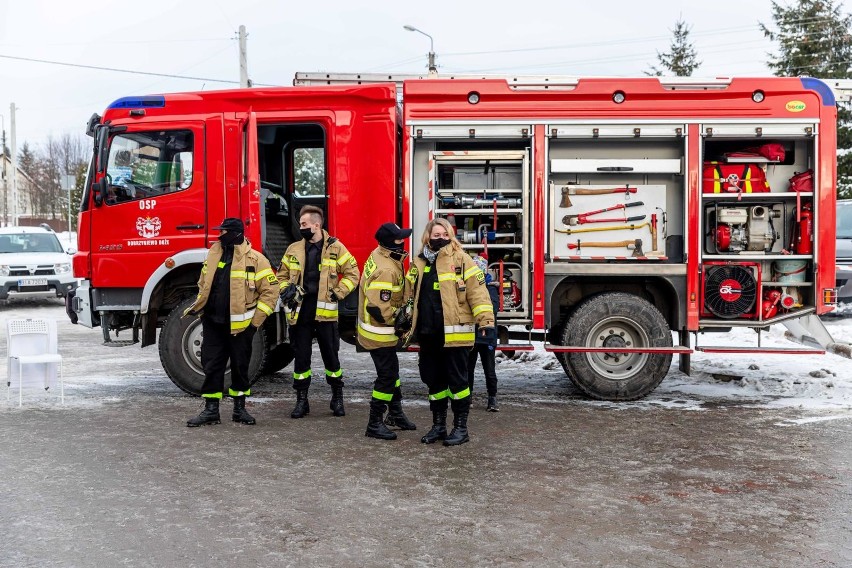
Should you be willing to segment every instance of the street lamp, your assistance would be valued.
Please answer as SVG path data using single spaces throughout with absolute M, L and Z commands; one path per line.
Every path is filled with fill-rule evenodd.
M 435 62 L 434 44 L 432 36 L 413 26 L 409 25 L 403 25 L 405 30 L 422 34 L 429 38 L 430 42 L 430 50 L 428 54 L 428 71 L 430 77 L 437 77 L 437 68 Z

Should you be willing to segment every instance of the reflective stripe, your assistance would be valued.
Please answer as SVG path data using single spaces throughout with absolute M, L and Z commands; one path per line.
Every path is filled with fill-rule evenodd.
M 240 331 L 246 329 L 251 324 L 251 320 L 247 320 L 243 321 L 231 321 L 230 326 L 231 331 Z
M 470 268 L 464 273 L 463 279 L 466 280 L 472 276 L 476 275 L 480 271 L 479 267 L 475 266 L 474 266 Z
M 395 335 L 393 327 L 383 327 L 375 326 L 371 325 L 359 320 L 359 326 L 366 331 L 373 333 L 385 335 Z
M 274 274 L 272 270 L 268 268 L 256 273 L 255 278 L 255 280 L 260 280 L 265 277 L 269 275 L 273 275 Z
M 474 332 L 474 324 L 464 324 L 462 325 L 450 325 L 444 326 L 444 330 L 445 334 L 449 334 L 470 332 Z
M 476 316 L 483 312 L 493 313 L 493 307 L 490 303 L 488 304 L 483 304 L 474 306 L 472 310 L 472 316 Z
M 230 388 L 229 387 L 228 392 L 229 396 L 233 397 L 242 396 L 249 396 L 252 394 L 251 393 L 250 389 L 249 389 L 245 391 L 236 391 Z
M 337 318 L 339 314 L 338 310 L 329 310 L 318 308 L 316 311 L 316 316 L 320 317 L 329 318 Z
M 332 310 L 337 310 L 338 306 L 339 305 L 335 302 L 317 302 L 317 306 L 325 309 Z
M 457 393 L 450 393 L 450 397 L 456 400 L 459 400 L 467 397 L 471 394 L 469 388 L 465 388 L 465 389 Z
M 284 289 L 290 285 L 290 282 L 288 281 L 283 281 L 279 284 L 279 288 L 283 290 Z
M 337 265 L 341 266 L 350 259 L 354 257 L 348 252 L 345 253 L 345 254 L 340 257 L 337 261 Z
M 293 379 L 296 380 L 302 380 L 307 379 L 311 377 L 312 372 L 310 369 L 302 373 L 299 373 L 293 372 Z
M 373 390 L 372 393 L 372 397 L 378 400 L 387 402 L 391 401 L 393 397 L 393 393 L 389 394 L 380 392 L 381 391 Z
M 394 287 L 391 282 L 381 281 L 373 281 L 368 284 L 367 289 L 368 290 L 380 289 L 378 290 L 386 289 L 393 289 Z M 397 286 L 398 290 L 397 291 L 401 290 L 401 286 Z
M 439 273 L 438 276 L 438 280 L 439 282 L 444 281 L 453 281 L 456 279 L 456 275 L 453 273 Z
M 319 266 L 324 267 L 337 268 L 337 264 L 333 260 L 327 259 L 322 259 L 321 261 L 321 265 Z
M 336 378 L 341 377 L 343 373 L 342 368 L 335 371 L 330 371 L 326 368 L 325 373 L 327 377 Z
M 300 269 L 300 265 L 298 261 L 290 261 L 292 262 L 288 262 L 288 268 L 292 270 L 294 269 L 296 270 Z
M 414 284 L 416 281 L 416 276 L 412 275 L 409 273 L 410 274 L 406 274 L 405 278 L 412 284 Z
M 274 309 L 263 302 L 258 300 L 257 307 L 258 308 L 268 316 L 271 315 L 274 311 Z
M 399 341 L 395 334 L 393 335 L 386 335 L 374 333 L 367 331 L 363 329 L 359 326 L 357 330 L 359 336 L 363 337 L 363 338 L 381 343 L 395 344 Z
M 399 379 L 397 379 L 395 385 L 395 387 L 400 387 L 401 385 L 401 380 Z
M 233 323 L 234 322 L 248 321 L 252 319 L 256 310 L 253 308 L 248 311 L 242 314 L 231 315 L 229 320 Z
M 232 270 L 230 273 L 230 277 L 233 278 L 241 279 L 245 279 L 247 274 L 246 271 L 242 270 Z
M 354 289 L 356 285 L 353 283 L 347 278 L 343 278 L 340 282 L 345 288 L 347 288 L 348 292 L 350 292 Z
M 217 268 L 223 268 L 225 267 L 227 263 L 222 261 L 219 261 L 217 266 L 219 267 Z
M 428 398 L 431 401 L 435 401 L 443 399 L 452 396 L 452 394 L 449 389 L 433 394 L 430 394 Z
M 223 395 L 222 391 L 217 393 L 215 393 L 201 394 L 202 398 L 221 399 Z
M 446 343 L 474 342 L 475 338 L 474 333 L 470 332 L 471 333 L 461 333 L 445 334 L 444 338 Z

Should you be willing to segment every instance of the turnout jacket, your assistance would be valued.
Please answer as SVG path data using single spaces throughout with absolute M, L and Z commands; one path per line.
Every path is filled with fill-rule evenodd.
M 241 245 L 235 245 L 231 266 L 229 283 L 230 313 L 230 330 L 233 335 L 245 330 L 250 324 L 260 327 L 266 318 L 273 313 L 278 297 L 278 281 L 267 259 L 260 253 L 252 249 L 251 245 L 247 239 Z M 199 291 L 195 302 L 184 312 L 184 316 L 190 314 L 201 314 L 209 298 L 215 272 L 219 269 L 223 251 L 221 244 L 217 242 L 212 245 L 202 267 L 198 285 Z
M 419 256 L 415 257 L 405 278 L 414 289 L 414 307 L 412 329 L 416 330 L 420 289 L 425 269 L 436 270 L 443 314 L 445 347 L 470 347 L 474 345 L 475 336 L 474 323 L 482 327 L 495 327 L 495 317 L 490 296 L 485 285 L 485 275 L 476 265 L 471 257 L 461 250 L 457 250 L 450 244 L 438 251 L 434 265 L 429 266 L 426 260 Z
M 369 350 L 385 347 L 396 347 L 398 340 L 394 328 L 394 316 L 396 309 L 404 305 L 411 294 L 411 284 L 404 277 L 403 263 L 390 257 L 391 251 L 379 245 L 370 255 L 365 263 L 363 274 L 360 281 L 357 326 L 357 341 L 365 349 Z
M 338 321 L 338 304 L 330 299 L 332 290 L 340 301 L 358 286 L 359 274 L 357 261 L 340 241 L 323 230 L 323 237 L 321 245 L 321 262 L 316 314 L 316 321 Z M 289 246 L 284 255 L 277 275 L 281 291 L 291 283 L 303 286 L 303 269 L 306 259 L 306 241 L 301 239 Z M 301 305 L 294 310 L 286 309 L 288 323 L 293 324 L 297 322 Z

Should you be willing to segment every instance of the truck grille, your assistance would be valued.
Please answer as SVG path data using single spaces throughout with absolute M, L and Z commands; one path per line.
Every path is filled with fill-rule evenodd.
M 10 276 L 41 276 L 54 275 L 55 273 L 53 265 L 40 265 L 35 267 L 19 266 L 10 266 Z M 36 272 L 31 272 L 29 271 L 34 268 Z

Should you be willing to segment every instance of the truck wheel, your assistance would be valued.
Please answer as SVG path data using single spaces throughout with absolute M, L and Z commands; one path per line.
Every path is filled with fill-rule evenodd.
M 292 362 L 295 356 L 295 352 L 290 344 L 282 343 L 268 352 L 265 364 L 261 372 L 262 375 L 270 375 L 283 369 Z
M 597 294 L 580 304 L 567 320 L 561 334 L 561 345 L 622 348 L 629 347 L 672 347 L 672 337 L 670 329 L 661 312 L 648 301 L 631 294 L 619 292 Z M 590 397 L 613 401 L 628 401 L 642 398 L 654 390 L 666 375 L 670 367 L 672 355 L 640 353 L 635 354 L 613 353 L 558 353 L 557 356 L 566 373 L 575 385 Z
M 182 319 L 182 314 L 195 300 L 191 296 L 172 309 L 160 333 L 159 342 L 159 353 L 161 362 L 166 373 L 175 385 L 185 392 L 200 396 L 204 378 L 201 358 L 202 328 L 200 318 L 188 316 Z M 252 355 L 249 366 L 250 383 L 254 384 L 260 376 L 260 370 L 264 366 L 267 355 L 265 347 L 266 341 L 264 330 L 261 326 L 253 338 Z M 225 374 L 225 392 L 230 387 L 230 369 Z

